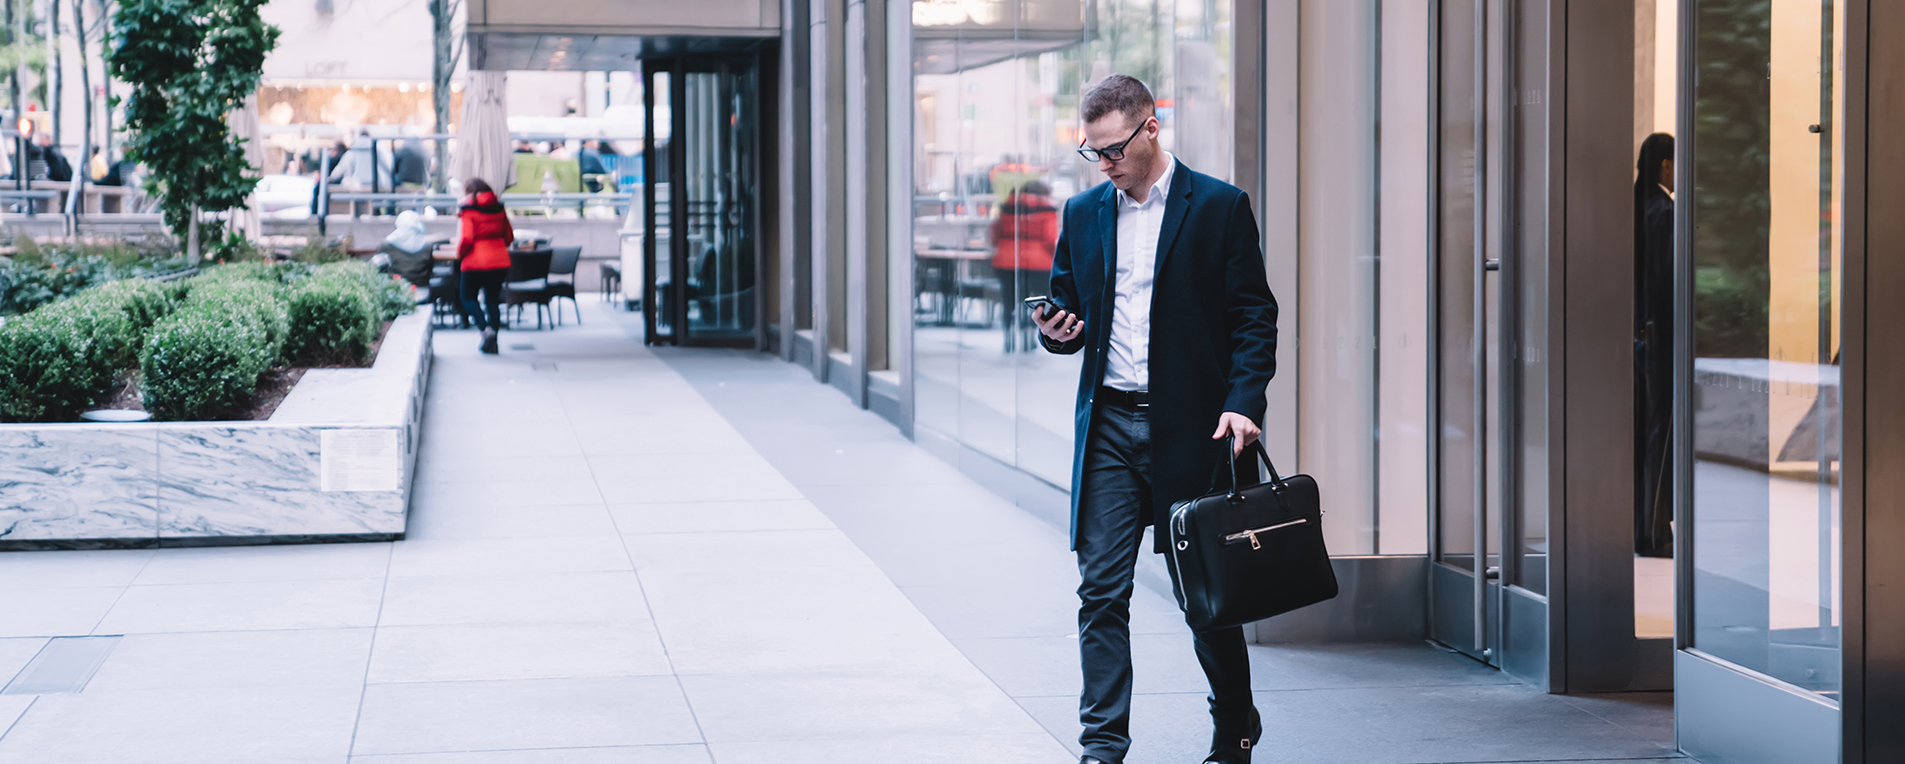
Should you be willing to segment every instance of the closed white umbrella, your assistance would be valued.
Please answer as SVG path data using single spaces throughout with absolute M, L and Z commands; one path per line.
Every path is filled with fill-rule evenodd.
M 482 178 L 499 192 L 516 183 L 515 163 L 507 123 L 505 92 L 506 74 L 502 72 L 471 70 L 463 96 L 462 118 L 458 126 L 456 155 L 452 165 L 452 174 L 460 180 Z
M 251 172 L 263 175 L 264 155 L 258 110 L 257 94 L 249 95 L 241 106 L 229 113 L 227 120 L 228 127 L 233 137 L 245 140 L 244 153 Z M 263 236 L 262 220 L 255 189 L 248 195 L 244 206 L 233 211 L 232 219 L 235 225 L 246 237 L 255 241 Z

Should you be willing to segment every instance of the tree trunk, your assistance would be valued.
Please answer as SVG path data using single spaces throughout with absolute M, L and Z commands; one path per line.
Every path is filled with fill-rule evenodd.
M 72 0 L 73 22 L 78 48 L 82 94 L 82 134 L 78 162 L 74 168 L 69 196 L 69 205 L 74 227 L 74 235 L 78 235 L 77 222 L 84 209 L 85 184 L 91 180 L 91 163 L 90 158 L 93 128 L 93 105 L 87 49 L 87 39 L 82 0 Z
M 196 264 L 201 261 L 203 257 L 200 246 L 198 211 L 197 205 L 193 205 L 190 209 L 188 226 L 187 247 L 188 262 Z
M 49 67 L 50 73 L 50 89 L 48 95 L 48 109 L 51 113 L 51 144 L 56 147 L 61 144 L 62 134 L 63 67 L 61 61 L 61 49 L 60 40 L 61 32 L 59 3 L 55 0 L 49 3 L 50 34 L 48 38 L 51 50 Z
M 440 136 L 448 133 L 450 101 L 450 84 L 455 64 L 451 59 L 452 10 L 448 0 L 428 0 L 433 20 L 433 41 L 434 45 L 433 64 L 432 98 L 435 123 L 434 132 Z M 447 139 L 439 138 L 434 141 L 435 153 L 435 166 L 431 179 L 432 193 L 443 193 L 446 187 L 448 152 Z
M 102 152 L 108 164 L 109 173 L 114 161 L 112 127 L 111 83 L 110 67 L 107 63 L 108 52 L 106 46 L 112 38 L 111 29 L 111 22 L 112 3 L 106 2 L 101 5 L 102 13 L 100 20 L 101 28 L 100 38 L 102 47 L 102 97 L 101 104 L 103 117 Z

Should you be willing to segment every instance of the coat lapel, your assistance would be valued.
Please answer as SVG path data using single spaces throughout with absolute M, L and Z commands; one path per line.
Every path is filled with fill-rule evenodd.
M 1172 251 L 1175 240 L 1187 215 L 1189 200 L 1191 194 L 1190 171 L 1179 161 L 1173 170 L 1173 180 L 1169 192 L 1156 255 L 1154 259 L 1154 276 L 1162 271 L 1163 264 Z
M 1102 197 L 1098 225 L 1099 234 L 1102 240 L 1103 260 L 1103 281 L 1104 287 L 1101 294 L 1108 295 L 1115 294 L 1117 258 L 1117 235 L 1118 191 L 1111 183 L 1105 183 L 1106 191 Z M 1111 305 L 1108 300 L 1107 309 Z

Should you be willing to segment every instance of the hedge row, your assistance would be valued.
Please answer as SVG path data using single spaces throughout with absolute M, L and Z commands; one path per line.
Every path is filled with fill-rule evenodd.
M 0 325 L 0 415 L 10 421 L 70 421 L 110 390 L 121 371 L 134 365 L 148 329 L 172 311 L 178 297 L 174 287 L 140 279 L 109 283 L 68 300 L 47 305 Z
M 14 239 L 15 253 L 9 257 L 0 257 L 0 316 L 24 314 L 40 306 L 70 298 L 87 290 L 115 280 L 141 278 L 184 271 L 191 267 L 190 261 L 178 252 L 159 246 L 143 249 L 129 245 L 40 245 L 23 236 Z
M 407 290 L 362 263 L 339 263 L 321 266 L 247 263 L 222 266 L 172 286 L 138 279 L 114 282 L 10 320 L 0 328 L 0 418 L 11 421 L 70 421 L 110 390 L 121 370 L 141 368 L 145 407 L 159 420 L 206 420 L 230 417 L 254 395 L 260 375 L 283 362 L 298 365 L 342 365 L 362 362 L 382 322 L 414 307 Z
M 253 396 L 259 377 L 279 360 L 280 349 L 288 329 L 288 314 L 276 286 L 257 280 L 214 279 L 192 285 L 183 308 L 154 326 L 141 357 L 144 404 L 157 420 L 201 420 L 226 418 Z

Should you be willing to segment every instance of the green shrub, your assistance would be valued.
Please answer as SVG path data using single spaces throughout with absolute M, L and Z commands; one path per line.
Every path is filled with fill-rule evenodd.
M 255 394 L 258 377 L 277 361 L 277 352 L 259 311 L 240 304 L 199 300 L 156 324 L 146 341 L 142 355 L 144 407 L 158 420 L 212 420 L 230 417 Z
M 379 273 L 376 268 L 363 261 L 349 261 L 318 266 L 313 276 L 336 276 L 353 278 L 364 284 L 377 310 L 380 322 L 392 320 L 415 309 L 415 296 L 408 284 L 389 274 Z
M 292 251 L 291 258 L 295 262 L 307 264 L 325 264 L 349 261 L 349 255 L 345 245 L 341 242 L 335 244 L 311 238 L 304 246 Z
M 380 320 L 369 289 L 355 277 L 340 275 L 320 275 L 301 281 L 288 289 L 286 300 L 290 329 L 284 348 L 284 355 L 295 362 L 313 365 L 351 364 L 361 362 L 376 337 Z
M 216 282 L 237 281 L 260 281 L 272 283 L 282 283 L 286 281 L 287 271 L 284 267 L 270 262 L 255 261 L 222 264 L 203 269 L 200 275 L 190 280 L 194 286 Z
M 15 253 L 10 257 L 0 257 L 0 315 L 23 314 L 45 304 L 69 298 L 87 289 L 112 280 L 150 277 L 187 270 L 191 264 L 175 250 L 170 249 L 163 243 L 136 246 L 122 242 L 103 244 L 37 244 L 30 237 L 20 236 L 15 239 Z
M 257 278 L 233 277 L 208 279 L 202 277 L 191 279 L 187 287 L 186 309 L 198 310 L 235 311 L 247 315 L 264 335 L 267 347 L 274 361 L 278 358 L 289 329 L 288 315 L 281 294 L 283 288 L 274 281 Z
M 180 298 L 181 288 L 175 285 L 143 279 L 124 279 L 105 284 L 82 293 L 73 299 L 77 301 L 108 301 L 119 305 L 140 330 L 146 329 L 171 312 Z
M 137 345 L 139 332 L 123 306 L 107 299 L 58 303 L 10 320 L 0 327 L 0 405 L 5 405 L 4 419 L 28 422 L 69 421 L 94 404 L 109 388 Z
M 106 359 L 115 371 L 134 367 L 138 362 L 138 352 L 148 329 L 175 308 L 178 299 L 175 287 L 143 279 L 129 279 L 112 282 L 86 291 L 68 301 L 43 309 L 50 311 L 85 308 L 120 312 L 130 322 L 131 332 L 124 343 L 106 348 L 110 355 Z

